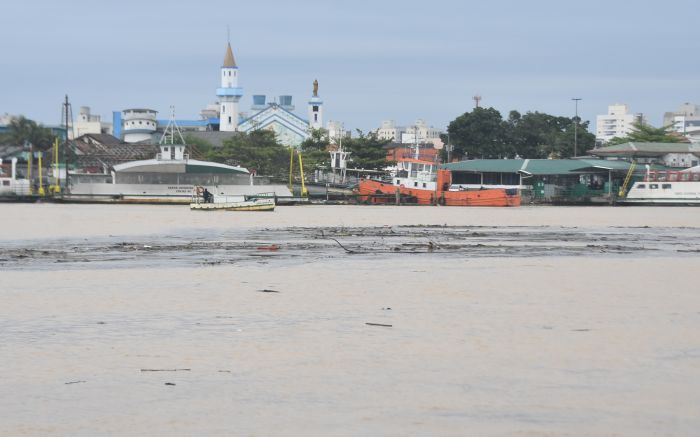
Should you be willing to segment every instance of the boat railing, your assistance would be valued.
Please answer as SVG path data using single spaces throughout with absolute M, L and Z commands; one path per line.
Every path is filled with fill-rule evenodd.
M 252 200 L 260 198 L 271 198 L 275 199 L 276 197 L 276 193 L 274 192 L 265 192 L 261 193 L 258 193 L 250 195 L 245 196 L 246 200 Z
M 700 172 L 667 171 L 649 171 L 644 181 L 651 182 L 696 182 L 700 181 Z

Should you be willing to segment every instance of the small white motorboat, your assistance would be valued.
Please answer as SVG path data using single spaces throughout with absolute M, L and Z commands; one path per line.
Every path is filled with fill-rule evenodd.
M 190 204 L 190 210 L 215 211 L 215 210 L 236 211 L 273 211 L 276 205 L 275 200 L 274 193 L 262 193 L 252 196 L 215 196 L 209 192 L 206 188 L 199 186 L 193 190 L 192 200 Z

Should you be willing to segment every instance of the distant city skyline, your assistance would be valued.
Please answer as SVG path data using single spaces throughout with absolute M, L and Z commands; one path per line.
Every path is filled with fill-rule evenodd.
M 441 130 L 454 118 L 473 108 L 472 95 L 482 95 L 481 106 L 497 108 L 506 118 L 510 110 L 535 111 L 570 117 L 574 116 L 574 97 L 581 98 L 578 109 L 581 120 L 592 122 L 589 131 L 594 132 L 596 114 L 605 114 L 610 103 L 625 103 L 634 113 L 643 113 L 652 124 L 661 126 L 663 114 L 686 102 L 700 103 L 700 60 L 694 54 L 698 34 L 693 33 L 695 2 L 678 0 L 672 8 L 647 0 L 630 5 L 594 0 L 580 5 L 551 1 L 482 3 L 439 0 L 411 8 L 405 2 L 359 0 L 339 5 L 323 1 L 240 3 L 215 0 L 203 5 L 174 6 L 166 1 L 137 2 L 132 0 L 110 3 L 80 0 L 67 3 L 31 0 L 6 4 L 0 22 L 0 38 L 4 42 L 3 67 L 0 71 L 0 113 L 21 114 L 45 124 L 59 124 L 63 95 L 68 94 L 76 117 L 79 106 L 88 106 L 105 121 L 111 121 L 111 111 L 141 106 L 159 111 L 159 118 L 168 118 L 170 105 L 175 105 L 177 117 L 195 119 L 207 104 L 213 103 L 226 46 L 228 26 L 244 92 L 240 110 L 249 111 L 253 94 L 292 95 L 297 109 L 304 108 L 317 78 L 326 110 L 325 120 L 343 121 L 346 129 L 375 130 L 386 118 L 408 126 L 420 117 Z

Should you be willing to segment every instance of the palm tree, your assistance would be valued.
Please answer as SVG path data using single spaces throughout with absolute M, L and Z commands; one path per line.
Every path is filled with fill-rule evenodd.
M 28 143 L 34 148 L 43 151 L 51 148 L 55 138 L 51 130 L 36 122 L 23 116 L 13 117 L 8 125 L 7 131 L 5 135 L 5 141 L 12 144 L 21 145 Z
M 687 139 L 679 135 L 671 130 L 671 126 L 656 128 L 645 123 L 637 122 L 632 124 L 633 129 L 626 137 L 616 137 L 608 141 L 606 145 L 615 145 L 630 142 L 653 142 L 670 143 L 687 142 Z

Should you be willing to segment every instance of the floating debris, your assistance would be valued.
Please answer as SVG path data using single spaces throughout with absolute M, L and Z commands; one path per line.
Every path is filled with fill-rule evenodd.
M 173 369 L 140 369 L 141 372 L 170 372 L 187 371 L 191 371 L 191 369 L 187 368 L 177 368 Z

